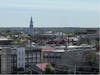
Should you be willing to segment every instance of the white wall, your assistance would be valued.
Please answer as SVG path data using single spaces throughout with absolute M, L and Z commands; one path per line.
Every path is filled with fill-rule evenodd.
M 21 47 L 17 48 L 17 68 L 23 67 L 24 69 L 25 67 L 25 48 L 24 47 Z

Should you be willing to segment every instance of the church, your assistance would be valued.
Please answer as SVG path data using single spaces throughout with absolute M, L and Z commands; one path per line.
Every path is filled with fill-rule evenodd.
M 34 32 L 33 23 L 32 17 L 31 17 L 29 29 L 28 33 L 30 34 L 28 35 L 34 36 Z

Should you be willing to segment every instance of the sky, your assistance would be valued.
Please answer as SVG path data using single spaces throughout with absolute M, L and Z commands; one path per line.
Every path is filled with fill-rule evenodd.
M 31 16 L 33 17 L 34 27 L 99 27 L 100 23 L 100 18 L 99 20 L 100 15 L 100 11 L 99 7 L 100 1 L 98 0 L 0 0 L 0 27 L 29 27 L 29 23 Z

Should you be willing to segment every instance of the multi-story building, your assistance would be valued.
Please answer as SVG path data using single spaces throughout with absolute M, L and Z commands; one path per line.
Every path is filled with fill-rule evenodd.
M 17 68 L 24 68 L 25 70 L 25 48 L 23 47 L 20 47 L 16 48 L 17 60 Z
M 27 65 L 39 63 L 41 62 L 41 52 L 40 48 L 32 47 L 26 47 L 25 54 L 25 63 L 26 65 L 29 64 Z
M 84 52 L 88 52 L 86 51 L 91 52 L 97 51 L 95 50 L 97 49 L 93 46 L 89 45 L 83 45 L 79 46 L 68 46 L 66 51 L 65 52 L 62 56 L 62 59 L 61 64 L 66 66 L 70 68 L 70 69 L 74 71 L 75 70 L 75 66 L 79 66 L 83 64 L 82 63 L 84 59 Z
M 47 63 L 56 64 L 60 64 L 61 59 L 62 61 L 62 56 L 65 51 L 63 50 L 56 50 L 52 51 L 44 51 L 43 54 L 43 61 Z
M 47 46 L 42 46 L 41 48 L 42 62 L 47 63 L 55 64 L 59 64 L 62 58 L 62 56 L 61 58 L 62 54 L 66 51 L 60 47 L 62 49 L 58 49 L 58 46 L 57 49 L 53 47 Z
M 16 73 L 17 65 L 17 58 L 16 51 L 17 50 L 13 49 L 14 48 L 10 45 L 13 40 L 14 39 L 3 37 L 4 36 L 0 37 L 0 72 L 1 74 L 5 74 L 9 73 L 7 74 L 12 73 Z
M 51 63 L 56 64 L 60 62 L 62 58 L 62 56 L 61 58 L 62 54 L 66 51 L 63 49 L 56 49 L 52 47 L 48 46 L 38 46 L 36 47 L 27 47 L 25 51 L 25 55 L 26 53 L 25 58 L 26 64 L 31 64 L 44 63 Z
M 16 55 L 16 51 L 10 47 L 0 47 L 0 73 L 3 74 L 10 74 L 14 72 L 17 66 L 16 62 L 17 60 Z

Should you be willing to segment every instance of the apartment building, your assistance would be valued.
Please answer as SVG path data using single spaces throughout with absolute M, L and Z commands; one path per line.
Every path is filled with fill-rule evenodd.
M 56 64 L 60 64 L 61 59 L 62 61 L 62 56 L 64 52 L 64 50 L 57 50 L 53 51 L 44 51 L 43 54 L 43 61 L 46 63 Z
M 39 63 L 41 62 L 41 52 L 40 48 L 34 47 L 26 47 L 25 54 L 25 64 L 27 65 L 28 64 L 29 65 Z
M 54 63 L 55 64 L 60 62 L 61 61 L 62 57 L 61 58 L 62 54 L 66 51 L 63 49 L 58 49 L 57 47 L 57 49 L 53 47 L 47 46 L 38 46 L 36 47 L 27 47 L 25 51 L 25 63 L 27 64 L 31 64 L 44 63 Z
M 94 46 L 90 45 L 85 45 L 77 46 L 73 45 L 75 46 L 68 46 L 66 51 L 65 52 L 62 56 L 62 60 L 61 63 L 62 65 L 66 65 L 68 67 L 72 70 L 76 69 L 73 67 L 78 66 L 82 65 L 82 63 L 84 59 L 84 53 L 87 52 L 92 52 L 96 51 L 96 48 Z
M 15 50 L 10 47 L 0 47 L 0 73 L 3 74 L 10 74 L 14 72 L 15 72 L 15 70 L 17 66 L 16 61 L 17 61 L 16 52 Z
M 24 68 L 25 70 L 25 47 L 18 47 L 16 48 L 17 60 L 17 68 Z
M 54 47 L 46 46 L 42 46 L 41 48 L 42 54 L 42 58 L 44 59 L 42 59 L 44 63 L 58 64 L 59 64 L 62 58 L 61 55 L 62 57 L 62 55 L 65 51 L 62 46 L 58 48 L 59 47 Z

